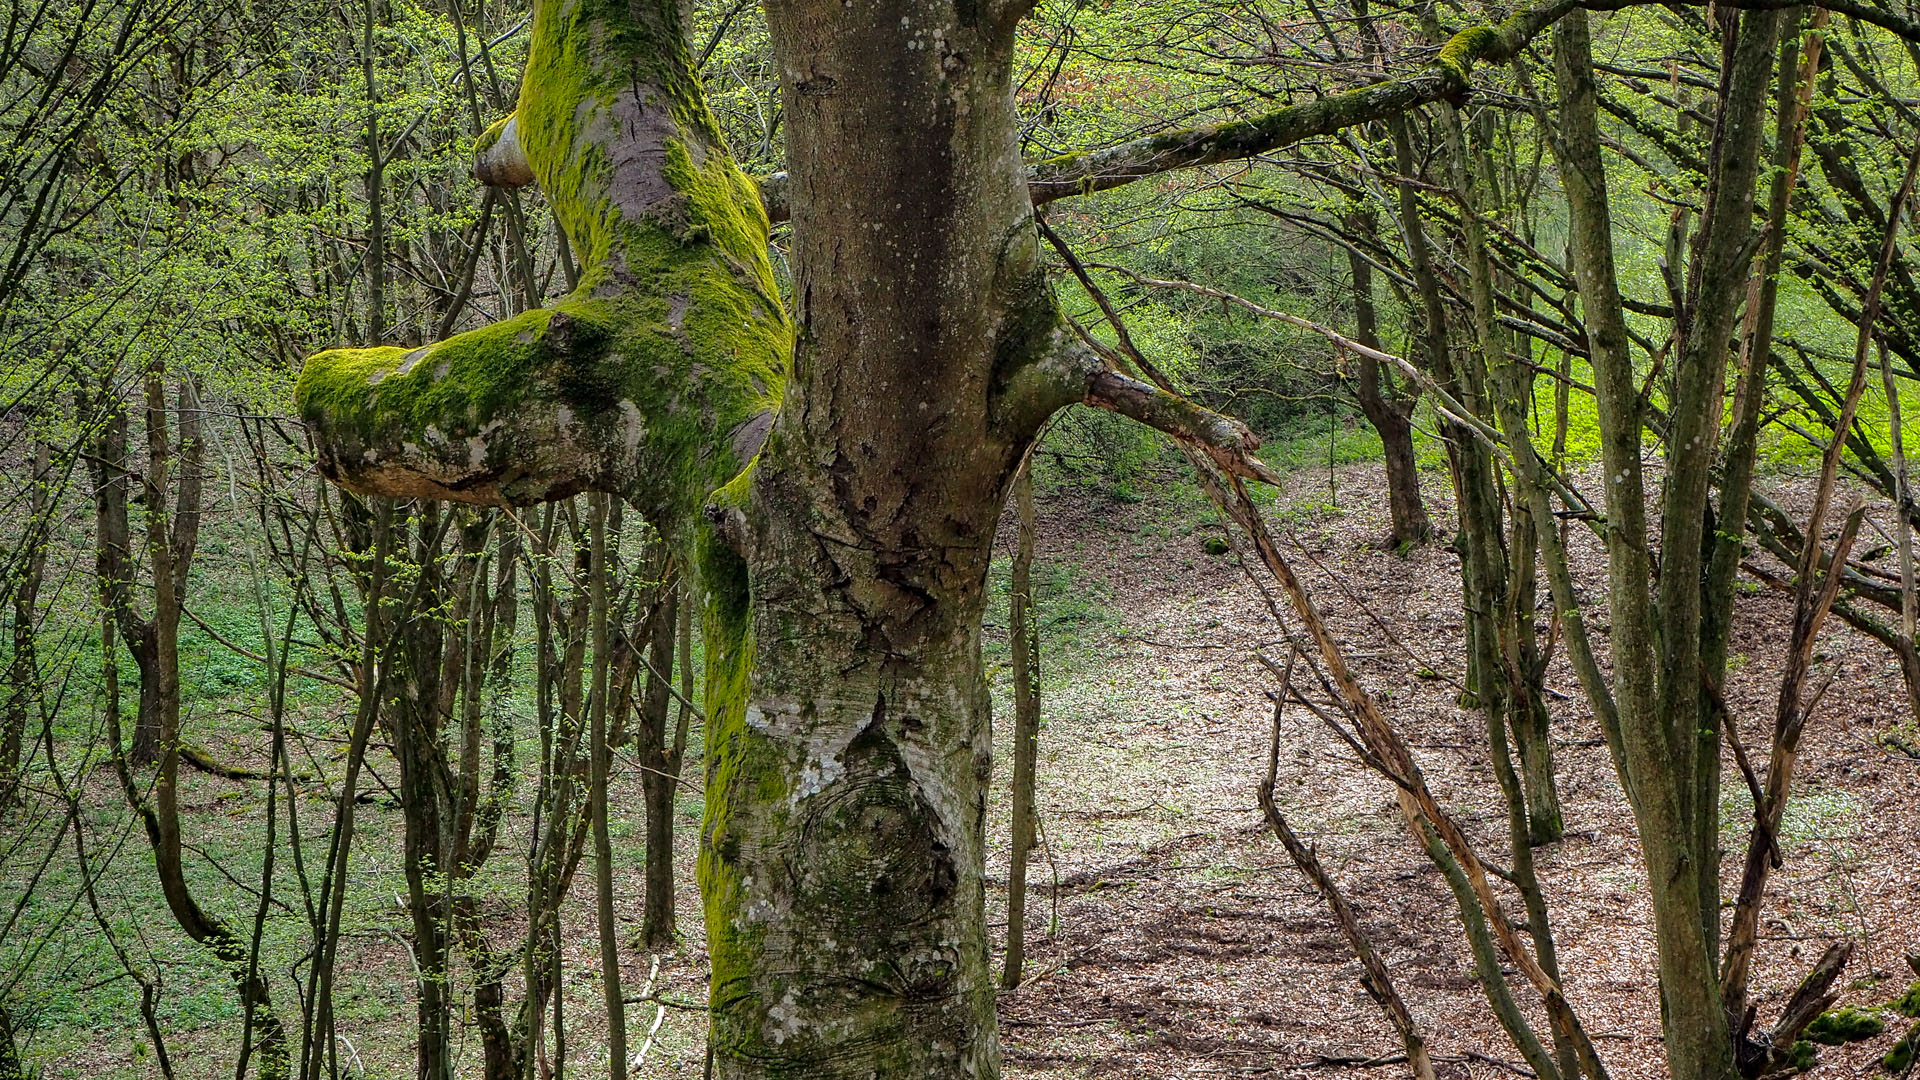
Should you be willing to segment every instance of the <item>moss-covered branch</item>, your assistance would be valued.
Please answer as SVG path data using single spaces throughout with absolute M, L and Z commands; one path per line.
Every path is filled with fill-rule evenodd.
M 536 6 L 527 73 L 515 113 L 490 127 L 475 144 L 475 176 L 492 185 L 540 184 L 582 262 L 578 289 L 549 306 L 418 349 L 387 347 L 327 351 L 308 360 L 295 392 L 327 475 L 350 489 L 374 495 L 431 497 L 483 503 L 529 503 L 596 489 L 624 495 L 666 533 L 697 522 L 708 494 L 735 475 L 763 441 L 785 384 L 793 338 L 768 263 L 766 226 L 754 188 L 727 154 L 692 72 L 673 1 L 631 5 L 625 0 L 559 0 Z
M 1035 204 L 1105 190 L 1178 169 L 1244 159 L 1372 121 L 1384 119 L 1436 101 L 1461 99 L 1469 90 L 1469 77 L 1477 64 L 1507 62 L 1551 24 L 1573 9 L 1611 11 L 1650 5 L 1656 0 L 1558 0 L 1517 14 L 1497 24 L 1471 27 L 1458 33 L 1442 46 L 1429 67 L 1421 72 L 1244 119 L 1166 132 L 1095 150 L 1070 153 L 1029 165 L 1031 198 Z M 1875 25 L 1907 40 L 1920 41 L 1920 21 L 1855 0 L 1832 0 L 1817 6 Z M 784 220 L 784 173 L 760 181 L 771 217 Z M 1803 6 L 1790 0 L 1727 0 L 1721 7 L 1766 10 Z
M 491 187 L 518 188 L 533 184 L 535 177 L 519 141 L 517 114 L 510 114 L 491 124 L 475 141 L 473 173 L 476 180 Z
M 1458 33 L 1440 49 L 1433 63 L 1423 72 L 1280 109 L 1256 117 L 1163 133 L 1096 150 L 1072 153 L 1035 163 L 1030 170 L 1030 190 L 1035 203 L 1112 188 L 1168 171 L 1247 158 L 1311 138 L 1328 135 L 1353 126 L 1398 115 L 1425 103 L 1463 98 L 1469 88 L 1468 79 L 1475 64 L 1508 60 L 1541 31 L 1576 4 L 1571 0 L 1559 1 L 1517 14 L 1496 25 L 1477 26 Z

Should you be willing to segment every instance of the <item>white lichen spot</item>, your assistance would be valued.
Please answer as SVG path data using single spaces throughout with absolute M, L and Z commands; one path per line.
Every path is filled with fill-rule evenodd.
M 783 1044 L 787 1039 L 796 1036 L 802 1029 L 801 1013 L 797 1006 L 797 992 L 790 986 L 778 1001 L 769 1008 L 767 1014 L 770 1025 L 767 1035 L 775 1045 Z
M 622 441 L 627 450 L 634 450 L 638 448 L 646 432 L 645 420 L 636 404 L 631 399 L 623 399 L 618 403 L 622 419 Z
M 803 767 L 791 801 L 791 805 L 796 805 L 802 800 L 821 791 L 845 773 L 845 768 L 837 754 L 822 754 L 809 759 Z
M 406 353 L 392 373 L 395 377 L 407 375 L 414 367 L 429 351 L 425 346 Z

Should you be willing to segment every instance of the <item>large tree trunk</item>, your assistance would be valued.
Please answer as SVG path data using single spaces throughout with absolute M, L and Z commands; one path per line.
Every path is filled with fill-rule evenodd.
M 336 350 L 309 360 L 297 392 L 328 476 L 365 492 L 525 504 L 592 489 L 620 493 L 658 527 L 693 578 L 705 637 L 709 760 L 700 870 L 712 967 L 711 1045 L 716 1076 L 994 1077 L 999 1068 L 982 878 L 984 798 L 990 767 L 988 705 L 979 638 L 990 547 L 1010 476 L 1045 416 L 1083 398 L 1173 430 L 1254 476 L 1246 429 L 1102 367 L 1062 332 L 1038 249 L 1010 91 L 1013 26 L 1027 3 L 792 0 L 768 5 L 786 98 L 797 344 L 774 291 L 758 194 L 727 157 L 699 95 L 673 0 L 546 0 L 536 5 L 527 75 L 516 114 L 482 136 L 475 170 L 490 183 L 540 182 L 582 261 L 579 289 L 550 307 L 421 349 Z
M 988 700 L 979 647 L 985 576 L 1006 486 L 1033 428 L 1032 415 L 995 416 L 993 392 L 1054 325 L 1013 125 L 1010 73 L 1012 13 L 990 4 L 808 0 L 769 4 L 769 26 L 782 61 L 790 162 L 798 348 L 785 408 L 754 479 L 747 540 L 752 648 L 743 712 L 714 710 L 716 770 L 710 782 L 706 858 L 717 1077 L 798 1074 L 819 1077 L 997 1076 L 999 1064 L 984 912 L 982 865 L 985 784 L 990 771 Z

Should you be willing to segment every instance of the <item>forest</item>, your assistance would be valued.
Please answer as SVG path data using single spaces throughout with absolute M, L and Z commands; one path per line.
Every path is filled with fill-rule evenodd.
M 1920 426 L 1920 10 L 1881 0 L 6 0 L 0 60 L 0 1079 L 1139 1078 L 1714 1080 L 1914 1076 L 1920 1048 L 1920 602 L 1908 444 Z

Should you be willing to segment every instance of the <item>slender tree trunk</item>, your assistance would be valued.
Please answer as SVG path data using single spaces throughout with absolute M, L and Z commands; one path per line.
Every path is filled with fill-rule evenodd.
M 145 828 L 164 900 L 183 933 L 213 954 L 229 974 L 245 1015 L 251 1018 L 261 1077 L 284 1080 L 289 1069 L 289 1047 L 248 943 L 226 923 L 199 905 L 186 878 L 179 807 L 180 711 L 178 629 L 200 524 L 204 466 L 202 407 L 193 377 L 181 377 L 175 410 L 178 429 L 170 433 L 164 366 L 155 360 L 144 374 L 146 457 L 142 486 L 153 614 L 142 621 L 134 611 L 127 502 L 127 422 L 124 407 L 110 398 L 100 403 L 107 413 L 93 460 L 96 510 L 96 570 L 103 602 L 140 663 L 142 726 L 150 725 L 157 763 L 150 789 L 143 789 L 120 750 L 121 730 L 116 698 L 110 695 L 107 725 L 123 795 Z
M 543 516 L 538 549 L 527 554 L 536 636 L 536 696 L 541 745 L 532 837 L 527 859 L 527 930 L 521 957 L 526 990 L 514 1027 L 519 1076 L 563 1077 L 566 1065 L 567 1038 L 560 915 L 592 829 L 576 779 L 591 770 L 582 753 L 590 741 L 586 678 L 592 607 L 587 580 L 591 556 L 587 537 L 575 526 L 577 502 L 550 504 Z M 573 566 L 562 587 L 554 565 L 571 553 Z
M 0 810 L 15 800 L 22 771 L 29 711 L 40 701 L 38 655 L 38 597 L 44 575 L 53 502 L 51 444 L 40 439 L 35 445 L 29 485 L 27 526 L 19 540 L 21 546 L 16 556 L 18 570 L 11 583 L 11 655 L 8 669 L 4 708 L 0 708 Z
M 1511 740 L 1520 755 L 1524 814 L 1528 842 L 1542 844 L 1558 840 L 1564 832 L 1555 777 L 1548 717 L 1539 692 L 1540 671 L 1533 607 L 1537 531 L 1531 508 L 1524 498 L 1509 500 L 1497 497 L 1502 477 L 1491 452 L 1476 435 L 1464 432 L 1457 456 L 1470 466 L 1480 494 L 1461 502 L 1462 534 L 1472 546 L 1477 571 L 1466 575 L 1467 603 L 1475 627 L 1493 631 L 1480 673 L 1487 685 L 1501 684 L 1497 694 L 1481 689 L 1482 705 L 1489 710 L 1496 742 Z M 1486 422 L 1498 425 L 1503 414 L 1517 419 L 1507 432 L 1509 443 L 1531 442 L 1531 431 L 1525 420 L 1533 386 L 1532 366 L 1509 355 L 1510 339 L 1498 330 L 1493 267 L 1481 215 L 1500 201 L 1484 146 L 1471 146 L 1457 108 L 1445 106 L 1444 128 L 1456 197 L 1460 205 L 1473 330 L 1470 347 L 1459 358 L 1456 394 Z
M 1384 381 L 1380 362 L 1363 354 L 1358 358 L 1357 399 L 1363 413 L 1382 440 L 1391 525 L 1390 544 L 1395 547 L 1426 542 L 1433 532 L 1424 505 L 1412 435 L 1412 411 L 1416 398 L 1394 394 L 1392 386 Z M 1371 264 L 1354 251 L 1348 251 L 1355 311 L 1355 340 L 1372 349 L 1380 349 Z M 1377 235 L 1377 223 L 1372 213 L 1366 213 L 1356 223 L 1367 236 Z
M 428 503 L 412 517 L 415 572 L 423 579 L 421 608 L 396 626 L 400 688 L 394 700 L 382 703 L 390 709 L 387 724 L 398 768 L 402 798 L 404 867 L 416 979 L 416 1080 L 452 1080 L 453 995 L 449 986 L 451 941 L 450 911 L 444 901 L 445 883 L 457 870 L 449 864 L 453 781 L 443 751 L 446 693 L 458 689 L 445 684 L 446 626 L 433 608 L 459 594 L 442 580 L 442 540 L 446 532 L 440 504 Z
M 1010 569 L 1009 628 L 1014 705 L 1013 772 L 1011 791 L 1011 853 L 1008 886 L 1008 928 L 1001 988 L 1008 991 L 1018 988 L 1024 957 L 1028 857 L 1035 840 L 1035 789 L 1038 728 L 1040 715 L 1040 683 L 1038 667 L 1038 626 L 1031 593 L 1031 569 L 1034 551 L 1035 520 L 1030 456 L 1015 479 L 1014 495 L 1018 517 L 1018 541 Z
M 381 144 L 379 124 L 380 96 L 375 74 L 374 40 L 376 23 L 374 0 L 364 0 L 361 53 L 367 109 L 364 125 L 364 140 L 369 162 L 364 180 L 368 209 L 365 261 L 367 269 L 367 344 L 379 345 L 386 334 L 385 310 L 386 296 L 386 247 L 387 235 L 384 206 L 385 149 Z
M 672 704 L 671 683 L 675 658 L 675 637 L 680 625 L 679 583 L 671 574 L 659 587 L 661 599 L 647 625 L 647 641 L 635 644 L 648 650 L 648 672 L 640 707 L 639 754 L 643 769 L 641 778 L 646 817 L 645 905 L 640 938 L 648 949 L 671 949 L 676 939 L 673 837 L 673 819 L 680 764 L 677 746 L 685 745 L 669 726 Z
M 329 1069 L 338 1069 L 338 1039 L 333 997 L 337 957 L 354 834 L 359 780 L 387 684 L 386 635 L 387 572 L 391 554 L 393 509 L 390 500 L 380 500 L 369 515 L 351 500 L 343 500 L 343 515 L 349 523 L 349 545 L 370 556 L 360 576 L 365 627 L 360 646 L 356 691 L 356 709 L 321 882 L 321 896 L 312 922 L 313 960 L 304 1001 L 300 1080 L 318 1080 Z M 363 536 L 355 538 L 353 526 L 356 516 L 364 523 Z
M 519 604 L 518 555 L 521 543 L 517 527 L 502 525 L 496 557 L 498 561 L 485 684 L 487 717 L 491 728 L 493 776 L 489 796 L 479 812 L 486 853 L 490 853 L 519 775 L 515 757 L 515 719 L 513 713 L 513 675 Z M 473 1005 L 482 1040 L 482 1080 L 517 1080 L 520 1046 L 506 1020 L 505 976 L 513 967 L 513 956 L 498 953 L 478 922 L 477 906 L 468 898 L 463 906 L 467 920 L 462 939 L 473 974 Z
M 1654 914 L 1668 1063 L 1674 1077 L 1721 1080 L 1735 1075 L 1733 1046 L 1718 976 L 1719 898 L 1718 787 L 1721 734 L 1718 715 L 1707 706 L 1705 685 L 1717 685 L 1724 672 L 1711 669 L 1715 597 L 1707 595 L 1706 541 L 1712 522 L 1705 503 L 1718 437 L 1728 342 L 1750 268 L 1754 184 L 1780 17 L 1778 12 L 1747 12 L 1729 36 L 1708 202 L 1684 300 L 1667 432 L 1668 446 L 1658 576 L 1652 575 L 1640 453 L 1641 394 L 1629 355 L 1611 247 L 1611 222 L 1601 158 L 1586 15 L 1576 10 L 1557 24 L 1555 53 L 1560 91 L 1560 138 L 1554 143 L 1567 193 L 1574 268 L 1586 306 L 1602 431 L 1615 671 L 1623 779 L 1639 825 Z
M 1706 633 L 1708 670 L 1723 670 L 1731 630 L 1716 620 L 1732 618 L 1731 590 L 1744 547 L 1739 538 L 1747 518 L 1759 425 L 1764 404 L 1788 214 L 1799 169 L 1808 113 L 1822 49 L 1824 12 L 1803 42 L 1797 32 L 1784 35 L 1777 64 L 1776 133 L 1769 193 L 1766 245 L 1753 272 L 1733 418 L 1720 485 L 1720 521 L 1735 524 L 1715 540 L 1708 577 L 1709 599 L 1719 601 L 1708 606 L 1709 623 Z M 1754 927 L 1758 913 L 1758 896 L 1748 899 L 1744 885 L 1731 922 L 1728 945 L 1721 963 L 1722 996 L 1726 1014 L 1744 1027 Z M 1897 419 L 1898 402 L 1890 402 Z
M 29 1080 L 30 1074 L 23 1068 L 16 1039 L 15 1028 L 11 1011 L 6 1006 L 0 1005 L 0 1080 Z
M 612 748 L 608 742 L 609 658 L 612 637 L 607 594 L 610 572 L 608 549 L 608 496 L 597 493 L 588 497 L 591 553 L 588 573 L 593 641 L 592 678 L 587 706 L 590 728 L 588 799 L 594 837 L 596 918 L 599 942 L 603 1001 L 608 1027 L 609 1071 L 610 1080 L 625 1080 L 628 1065 L 624 1001 L 621 988 L 620 943 L 614 908 L 613 853 L 608 820 L 608 790 Z

